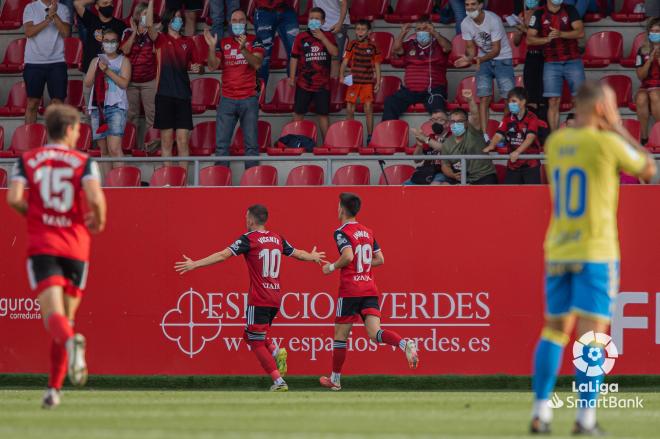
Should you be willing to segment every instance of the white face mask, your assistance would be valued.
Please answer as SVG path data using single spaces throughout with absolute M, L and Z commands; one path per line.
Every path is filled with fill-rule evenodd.
M 104 52 L 107 54 L 113 54 L 116 52 L 118 45 L 118 43 L 104 43 L 102 44 Z
M 476 9 L 478 10 L 472 11 L 468 11 L 466 12 L 467 16 L 473 19 L 475 19 L 479 16 L 480 12 L 480 10 Z

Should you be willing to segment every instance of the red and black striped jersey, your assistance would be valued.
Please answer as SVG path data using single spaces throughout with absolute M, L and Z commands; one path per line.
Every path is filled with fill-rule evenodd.
M 539 8 L 530 19 L 529 26 L 537 30 L 539 37 L 546 37 L 551 33 L 551 28 L 565 32 L 573 31 L 572 24 L 577 21 L 582 21 L 575 7 L 571 5 L 562 5 L 556 13 L 553 13 L 544 7 Z M 556 38 L 543 46 L 543 51 L 546 62 L 562 62 L 581 58 L 578 46 L 578 39 Z
M 380 294 L 372 272 L 372 263 L 373 255 L 381 250 L 374 237 L 373 232 L 365 226 L 356 222 L 349 222 L 344 224 L 334 232 L 334 238 L 340 255 L 343 250 L 349 247 L 352 249 L 354 256 L 353 261 L 341 269 L 340 278 L 339 297 L 353 297 L 376 296 Z

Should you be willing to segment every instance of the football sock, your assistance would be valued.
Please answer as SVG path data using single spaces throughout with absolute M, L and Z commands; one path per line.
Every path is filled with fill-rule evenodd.
M 340 374 L 346 357 L 347 349 L 347 341 L 335 340 L 333 342 L 332 371 L 335 373 Z
M 546 399 L 539 400 L 535 400 L 533 404 L 533 411 L 532 418 L 539 418 L 543 422 L 547 423 L 551 422 L 552 418 L 552 408 L 548 404 L 549 401 Z
M 532 384 L 536 401 L 547 400 L 555 385 L 557 376 L 561 362 L 564 347 L 568 341 L 568 336 L 561 331 L 556 330 L 549 328 L 544 328 L 536 348 L 534 359 L 534 370 Z M 540 409 L 544 406 L 548 408 L 547 404 L 539 404 L 539 413 L 535 413 L 535 416 L 546 415 L 551 417 L 551 410 Z M 548 422 L 551 420 L 541 418 L 542 421 Z
M 50 371 L 48 385 L 49 388 L 61 389 L 67 373 L 67 354 L 65 345 L 56 343 L 55 340 L 51 340 L 50 363 Z
M 334 383 L 336 384 L 340 384 L 341 373 L 333 372 L 332 372 L 330 380 Z
M 56 344 L 64 345 L 69 338 L 73 336 L 73 330 L 70 324 L 68 319 L 61 314 L 55 313 L 51 313 L 48 317 L 46 326 Z
M 266 341 L 266 347 L 273 357 L 276 357 L 279 352 L 279 347 L 275 342 L 273 339 L 267 338 Z
M 285 384 L 285 380 L 283 378 L 279 377 L 275 379 L 274 380 L 274 384 L 278 385 L 283 384 Z
M 253 340 L 248 343 L 252 347 L 252 351 L 256 356 L 260 364 L 266 373 L 270 375 L 274 381 L 278 378 L 280 378 L 280 374 L 277 368 L 275 360 L 271 354 L 266 347 L 265 341 L 261 340 Z
M 576 419 L 583 428 L 590 429 L 594 428 L 596 424 L 596 408 L 578 408 L 577 415 Z
M 587 391 L 585 392 L 579 392 L 579 398 L 583 404 L 587 403 L 587 407 L 583 408 L 579 407 L 576 420 L 585 428 L 590 429 L 594 427 L 596 423 L 596 412 L 595 408 L 590 408 L 598 397 L 598 391 Z M 598 389 L 600 383 L 603 379 L 603 376 L 588 377 L 586 373 L 576 369 L 575 377 L 576 384 L 578 388 L 585 387 L 588 389 Z
M 389 345 L 396 346 L 405 351 L 406 343 L 399 334 L 392 331 L 380 329 L 377 333 L 376 338 L 378 343 L 384 343 Z

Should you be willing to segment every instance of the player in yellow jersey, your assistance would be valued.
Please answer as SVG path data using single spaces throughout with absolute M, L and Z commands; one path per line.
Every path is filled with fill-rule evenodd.
M 545 145 L 552 203 L 552 215 L 545 242 L 546 280 L 546 301 L 545 324 L 534 355 L 534 372 L 532 384 L 535 395 L 530 432 L 535 433 L 549 433 L 552 411 L 548 399 L 554 387 L 565 347 L 576 324 L 578 337 L 589 332 L 605 333 L 608 329 L 614 295 L 618 293 L 619 271 L 619 248 L 616 217 L 619 188 L 619 174 L 621 170 L 648 182 L 656 173 L 655 162 L 622 126 L 613 89 L 595 82 L 587 82 L 580 89 L 576 98 L 576 127 L 559 130 L 551 135 Z M 576 370 L 576 386 L 591 389 L 604 380 L 599 366 L 603 360 L 602 344 L 596 343 L 594 338 L 594 343 L 584 349 L 585 371 Z M 602 431 L 596 422 L 595 404 L 599 393 L 588 390 L 579 394 L 583 407 L 579 407 L 573 433 L 594 436 L 601 435 Z

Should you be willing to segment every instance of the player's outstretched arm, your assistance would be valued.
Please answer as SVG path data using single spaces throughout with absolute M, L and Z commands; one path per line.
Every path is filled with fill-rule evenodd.
M 323 265 L 322 270 L 325 275 L 329 274 L 333 272 L 337 269 L 340 269 L 345 267 L 352 262 L 354 258 L 354 254 L 352 249 L 349 245 L 342 250 L 340 257 L 333 264 L 326 260 L 322 261 L 325 265 Z
M 229 258 L 234 254 L 227 248 L 221 251 L 210 255 L 205 258 L 195 261 L 184 255 L 183 256 L 185 260 L 175 263 L 175 270 L 181 275 L 189 271 L 195 270 L 195 269 L 211 265 L 222 262 Z
M 25 185 L 23 181 L 18 179 L 12 181 L 6 199 L 9 206 L 15 210 L 20 214 L 24 216 L 26 215 L 28 207 L 28 203 L 24 198 L 24 191 Z
M 105 197 L 100 184 L 100 180 L 93 178 L 87 178 L 83 180 L 83 187 L 87 200 L 89 206 L 91 210 L 86 217 L 86 224 L 89 230 L 94 233 L 98 233 L 103 231 L 105 227 L 106 221 L 107 206 Z
M 306 251 L 297 249 L 290 255 L 298 260 L 303 261 L 308 261 L 315 262 L 320 264 L 321 262 L 326 256 L 325 252 L 317 252 L 315 245 L 310 253 Z

